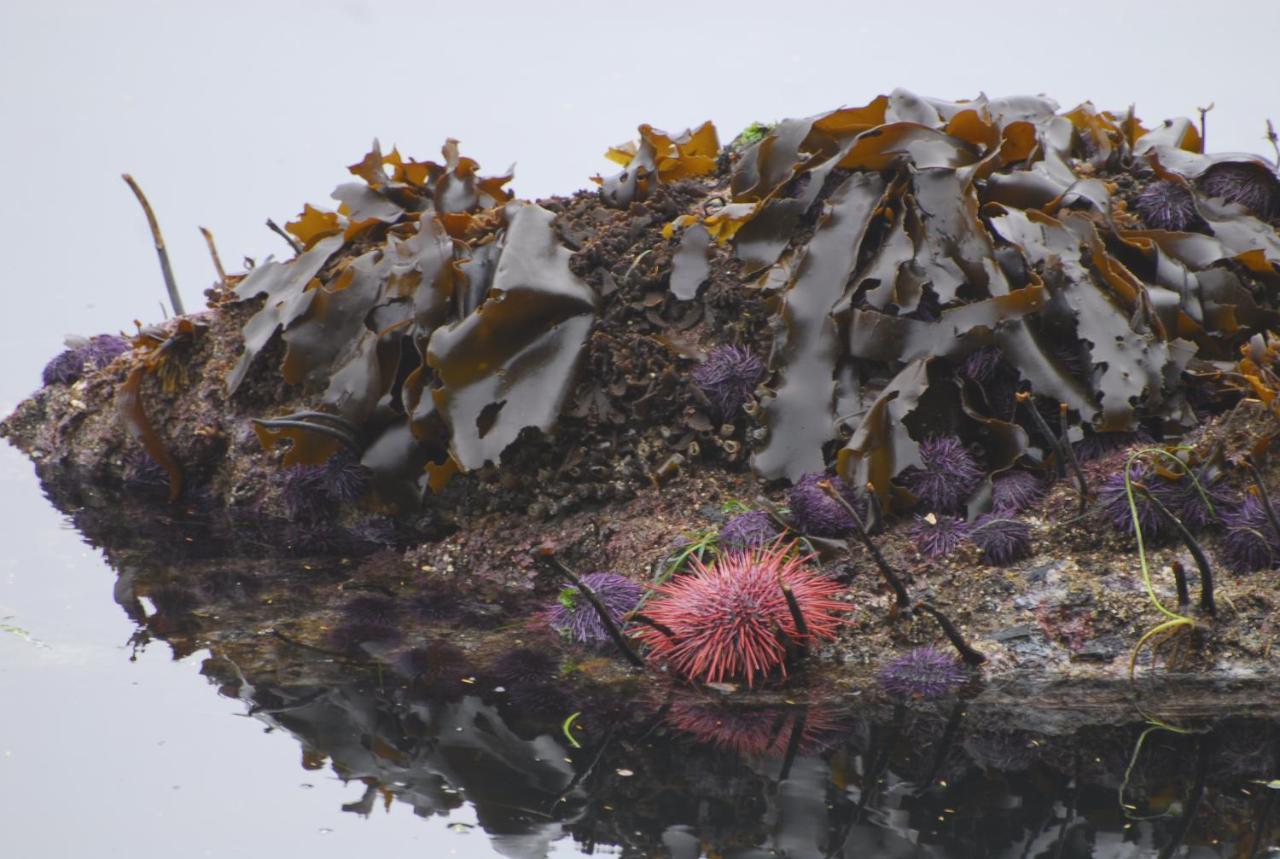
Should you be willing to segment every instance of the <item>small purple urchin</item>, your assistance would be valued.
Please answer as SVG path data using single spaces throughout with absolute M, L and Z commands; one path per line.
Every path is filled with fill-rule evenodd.
M 1220 198 L 1229 203 L 1238 203 L 1255 216 L 1262 218 L 1269 217 L 1275 204 L 1275 194 L 1276 178 L 1269 170 L 1256 163 L 1234 162 L 1226 162 L 1213 165 L 1200 177 L 1199 188 L 1206 196 Z
M 609 640 L 609 633 L 594 608 L 575 586 L 561 590 L 558 600 L 548 611 L 548 622 L 551 627 L 572 641 L 595 646 Z M 643 594 L 643 586 L 615 573 L 603 571 L 591 573 L 582 577 L 583 582 L 593 591 L 617 625 L 621 626 L 623 616 L 635 609 Z
M 1262 502 L 1259 497 L 1250 493 L 1246 494 L 1239 507 L 1222 509 L 1221 516 L 1225 530 L 1222 540 L 1222 558 L 1227 567 L 1239 574 L 1274 568 L 1280 555 L 1280 541 L 1270 523 Z
M 1133 500 L 1138 516 L 1138 522 L 1144 539 L 1153 539 L 1168 531 L 1171 526 L 1156 506 L 1139 487 L 1144 487 L 1172 511 L 1175 501 L 1170 485 L 1157 475 L 1151 466 L 1143 462 L 1136 462 L 1129 469 L 1129 479 L 1133 485 Z M 1125 468 L 1122 464 L 1120 469 L 1106 479 L 1099 493 L 1099 498 L 1105 515 L 1115 529 L 1124 532 L 1132 533 L 1134 524 L 1125 482 Z
M 1231 498 L 1222 482 L 1221 474 L 1206 467 L 1194 470 L 1195 481 L 1189 475 L 1170 486 L 1170 496 L 1173 503 L 1170 508 L 1190 531 L 1198 531 L 1208 526 L 1231 504 Z
M 854 528 L 854 521 L 847 511 L 836 501 L 827 495 L 818 485 L 821 481 L 829 481 L 834 489 L 856 510 L 856 495 L 851 487 L 841 478 L 828 475 L 824 472 L 812 472 L 801 477 L 788 491 L 788 507 L 798 529 L 804 534 L 819 537 L 841 537 Z
M 86 369 L 97 370 L 106 366 L 117 357 L 130 349 L 129 343 L 121 337 L 110 335 L 98 335 L 81 342 L 77 337 L 76 342 L 68 341 L 69 348 L 51 360 L 43 369 L 42 380 L 44 385 L 59 384 L 72 384 L 83 376 Z
M 292 519 L 304 518 L 313 519 L 325 517 L 334 507 L 352 503 L 365 495 L 370 490 L 371 472 L 346 451 L 339 451 L 322 464 L 293 466 L 282 475 L 281 502 L 287 515 Z
M 930 645 L 916 648 L 896 657 L 883 667 L 878 676 L 879 683 L 886 692 L 901 697 L 926 699 L 944 696 L 965 681 L 965 671 L 962 665 L 952 654 L 943 652 Z
M 1000 474 L 994 477 L 992 483 L 992 512 L 1006 516 L 1020 513 L 1035 503 L 1044 495 L 1045 485 L 1040 479 L 1030 472 L 1019 470 L 1012 470 Z
M 352 650 L 365 641 L 397 641 L 400 635 L 397 623 L 399 616 L 399 607 L 394 599 L 382 596 L 370 595 L 354 597 L 341 608 L 342 623 L 331 632 L 331 640 L 344 650 Z
M 1194 200 L 1189 190 L 1181 184 L 1167 180 L 1160 180 L 1149 185 L 1140 193 L 1135 202 L 1135 209 L 1146 225 L 1153 229 L 1183 232 L 1197 224 L 1200 219 L 1195 207 Z
M 1081 440 L 1073 445 L 1077 458 L 1082 462 L 1092 461 L 1103 457 L 1115 451 L 1137 444 L 1147 444 L 1154 440 L 1145 430 L 1140 429 L 1134 432 L 1117 431 L 1107 432 L 1090 432 Z
M 761 548 L 776 539 L 782 531 L 765 510 L 753 510 L 736 515 L 728 520 L 721 528 L 719 534 L 720 546 L 727 549 L 750 549 Z
M 904 483 L 928 510 L 941 513 L 956 513 L 962 511 L 967 500 L 982 478 L 982 470 L 957 436 L 933 436 L 920 443 L 919 450 L 924 467 L 908 469 L 903 475 Z
M 980 516 L 968 533 L 969 539 L 982 553 L 987 562 L 995 566 L 1003 566 L 1031 555 L 1030 529 L 1026 522 L 997 515 Z
M 969 526 L 962 518 L 930 514 L 926 516 L 917 516 L 909 531 L 909 535 L 917 549 L 925 556 L 931 558 L 938 558 L 952 554 L 968 536 Z
M 745 348 L 733 346 L 720 346 L 711 351 L 704 362 L 694 369 L 691 375 L 692 381 L 706 395 L 718 412 L 718 418 L 729 421 L 753 392 L 757 384 L 764 378 L 765 368 L 761 360 Z
M 961 373 L 973 381 L 981 383 L 991 378 L 999 368 L 1003 357 L 1003 352 L 999 347 L 989 346 L 976 350 L 968 355 L 961 366 Z

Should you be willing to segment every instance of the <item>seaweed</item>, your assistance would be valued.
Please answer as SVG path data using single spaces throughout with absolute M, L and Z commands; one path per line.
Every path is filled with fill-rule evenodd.
M 337 211 L 308 207 L 285 228 L 303 250 L 293 261 L 260 264 L 234 287 L 231 302 L 262 302 L 243 327 L 245 349 L 226 379 L 233 394 L 276 339 L 285 347 L 278 373 L 318 413 L 341 417 L 351 429 L 341 437 L 321 420 L 259 425 L 265 445 L 289 444 L 286 462 L 316 464 L 342 448 L 360 456 L 382 498 L 411 505 L 454 475 L 496 465 L 521 436 L 556 431 L 566 410 L 577 433 L 626 424 L 617 377 L 641 370 L 609 354 L 620 342 L 612 327 L 644 318 L 638 334 L 669 349 L 643 367 L 650 392 L 674 391 L 685 359 L 707 347 L 676 337 L 726 305 L 727 290 L 761 288 L 761 317 L 747 320 L 731 340 L 751 347 L 772 331 L 773 347 L 745 439 L 724 435 L 723 451 L 748 449 L 758 477 L 793 481 L 831 468 L 851 486 L 870 487 L 885 512 L 909 508 L 903 473 L 925 465 L 919 446 L 932 435 L 953 434 L 982 448 L 983 480 L 967 511 L 971 518 L 987 511 L 990 477 L 1016 465 L 1042 468 L 1051 455 L 1069 465 L 1073 444 L 1156 428 L 1175 438 L 1203 418 L 1204 399 L 1191 390 L 1254 337 L 1280 323 L 1272 297 L 1280 287 L 1280 239 L 1272 225 L 1280 189 L 1273 167 L 1255 156 L 1203 154 L 1203 138 L 1188 119 L 1145 128 L 1133 114 L 1102 111 L 1087 103 L 1065 112 L 1042 96 L 944 102 L 897 90 L 863 105 L 753 128 L 722 151 L 711 123 L 674 135 L 642 124 L 637 140 L 607 153 L 623 170 L 600 181 L 598 204 L 631 210 L 595 237 L 567 217 L 568 202 L 516 202 L 505 186 L 511 175 L 487 178 L 448 141 L 442 163 L 416 162 L 374 147 L 336 191 Z M 1225 382 L 1276 404 L 1275 350 L 1263 340 Z M 676 451 L 707 451 L 706 427 L 689 423 Z M 1055 426 L 1045 434 L 1035 403 L 1060 404 Z M 647 462 L 638 475 L 663 471 Z

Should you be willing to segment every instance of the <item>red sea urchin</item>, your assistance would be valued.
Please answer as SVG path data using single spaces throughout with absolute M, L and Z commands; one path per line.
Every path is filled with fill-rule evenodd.
M 649 603 L 645 613 L 664 628 L 644 627 L 636 635 L 648 645 L 651 659 L 667 662 L 674 672 L 686 678 L 711 683 L 742 679 L 750 686 L 777 668 L 785 675 L 786 642 L 805 643 L 812 639 L 833 639 L 850 605 L 837 599 L 843 588 L 811 568 L 808 558 L 792 555 L 791 545 L 779 543 L 757 552 L 725 552 L 710 567 L 692 558 L 692 572 L 657 587 L 658 598 Z M 808 632 L 800 632 L 788 606 L 782 585 L 790 587 Z

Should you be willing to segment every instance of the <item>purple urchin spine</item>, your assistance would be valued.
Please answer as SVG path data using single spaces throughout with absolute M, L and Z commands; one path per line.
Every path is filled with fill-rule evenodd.
M 828 480 L 838 493 L 856 509 L 856 492 L 841 478 L 828 475 L 824 472 L 812 472 L 801 477 L 788 491 L 788 504 L 791 515 L 796 525 L 803 534 L 819 537 L 840 537 L 854 528 L 854 522 L 847 511 L 817 485 Z
M 734 346 L 720 346 L 711 351 L 704 362 L 695 368 L 691 375 L 693 383 L 705 394 L 717 411 L 717 416 L 722 420 L 731 420 L 765 375 L 765 368 L 761 360 L 745 348 Z
M 719 543 L 725 549 L 752 549 L 762 547 L 776 539 L 780 535 L 781 530 L 766 510 L 752 510 L 737 515 L 727 521 L 720 530 Z
M 1169 485 L 1146 463 L 1135 463 L 1129 470 L 1129 478 L 1133 486 L 1133 501 L 1138 514 L 1138 522 L 1144 539 L 1152 539 L 1167 531 L 1170 526 L 1154 503 L 1146 497 L 1141 487 L 1156 495 L 1165 506 L 1174 509 Z M 1125 466 L 1105 479 L 1099 495 L 1103 511 L 1110 524 L 1118 531 L 1133 533 L 1134 523 L 1125 482 Z
M 965 670 L 961 663 L 950 653 L 945 653 L 930 645 L 916 648 L 896 657 L 883 667 L 878 676 L 879 685 L 888 693 L 902 697 L 927 699 L 939 697 L 948 693 L 963 683 L 965 679 Z
M 42 381 L 45 386 L 53 384 L 72 384 L 83 376 L 87 368 L 97 370 L 106 366 L 119 355 L 129 350 L 130 346 L 127 341 L 120 337 L 112 335 L 97 335 L 80 344 L 66 350 L 47 363 L 42 372 Z
M 1222 484 L 1221 475 L 1205 466 L 1190 472 L 1170 488 L 1170 497 L 1173 502 L 1170 508 L 1190 531 L 1199 531 L 1211 524 L 1231 503 L 1230 495 Z
M 931 558 L 941 558 L 955 551 L 969 534 L 969 526 L 964 520 L 957 517 L 930 514 L 926 516 L 916 516 L 909 530 L 909 535 L 917 549 L 925 556 Z
M 989 346 L 974 351 L 967 356 L 961 366 L 961 373 L 973 381 L 981 383 L 991 378 L 997 371 L 1003 358 L 1003 352 L 999 347 Z
M 1003 566 L 1031 555 L 1031 539 L 1029 526 L 1022 521 L 997 515 L 989 515 L 978 518 L 968 534 L 970 540 L 982 553 L 985 560 L 996 566 Z
M 1135 207 L 1139 215 L 1147 226 L 1154 229 L 1183 232 L 1194 226 L 1200 221 L 1193 198 L 1189 190 L 1175 181 L 1161 180 L 1150 184 L 1141 192 L 1135 202 Z
M 1020 470 L 1013 470 L 994 476 L 992 483 L 992 512 L 1007 516 L 1021 513 L 1044 496 L 1045 483 L 1032 473 Z
M 1224 509 L 1221 514 L 1224 531 L 1221 543 L 1223 561 L 1228 568 L 1237 573 L 1246 573 L 1275 568 L 1280 552 L 1280 540 L 1274 533 L 1261 500 L 1251 493 L 1245 495 L 1243 500 L 1237 507 Z
M 1226 162 L 1213 165 L 1199 179 L 1200 190 L 1207 196 L 1220 198 L 1229 203 L 1237 203 L 1257 217 L 1266 218 L 1270 216 L 1275 205 L 1275 193 L 1276 179 L 1271 171 L 1256 163 Z
M 548 622 L 551 627 L 571 640 L 580 644 L 597 645 L 610 640 L 609 633 L 599 615 L 576 587 L 568 587 L 561 592 L 557 601 L 548 611 Z M 643 594 L 642 586 L 616 573 L 601 571 L 582 576 L 583 583 L 593 591 L 616 624 L 621 626 L 623 617 L 636 608 Z
M 907 488 L 917 497 L 927 510 L 940 513 L 957 513 L 962 511 L 967 500 L 982 478 L 982 471 L 959 437 L 948 435 L 928 437 L 918 445 L 923 467 L 908 470 L 903 476 Z

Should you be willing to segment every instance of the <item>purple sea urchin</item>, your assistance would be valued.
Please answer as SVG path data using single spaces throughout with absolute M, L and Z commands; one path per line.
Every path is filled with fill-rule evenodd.
M 1261 218 L 1269 217 L 1275 204 L 1276 177 L 1269 170 L 1259 164 L 1251 162 L 1225 162 L 1212 165 L 1199 179 L 1200 190 L 1207 196 L 1220 198 L 1228 203 L 1238 203 L 1252 214 Z
M 957 436 L 933 436 L 920 443 L 919 449 L 923 467 L 910 469 L 902 475 L 907 488 L 920 499 L 926 510 L 941 513 L 956 513 L 962 511 L 967 500 L 982 478 L 982 470 Z
M 734 346 L 720 346 L 711 351 L 704 362 L 694 369 L 691 376 L 693 382 L 707 397 L 716 409 L 721 420 L 731 420 L 765 375 L 765 369 L 761 360 L 745 348 Z
M 331 640 L 344 650 L 352 650 L 365 641 L 397 641 L 400 636 L 397 624 L 399 617 L 399 608 L 394 599 L 374 594 L 352 598 L 341 609 L 342 623 L 331 632 Z
M 925 556 L 931 558 L 939 558 L 950 554 L 956 550 L 968 535 L 969 527 L 963 519 L 950 516 L 931 514 L 924 516 L 917 516 L 909 531 L 909 535 L 917 549 Z
M 850 486 L 840 478 L 828 475 L 823 472 L 812 472 L 801 477 L 788 491 L 788 506 L 796 525 L 803 534 L 819 537 L 841 537 L 854 528 L 854 522 L 846 510 L 824 492 L 818 485 L 821 481 L 829 481 L 839 494 L 856 509 L 856 495 Z
M 1160 180 L 1150 184 L 1140 193 L 1135 202 L 1135 209 L 1146 225 L 1153 229 L 1182 232 L 1187 231 L 1200 221 L 1192 195 L 1188 189 L 1179 183 L 1168 180 Z
M 1231 499 L 1221 480 L 1221 474 L 1206 467 L 1194 469 L 1195 481 L 1188 475 L 1170 487 L 1170 508 L 1190 531 L 1197 531 L 1209 526 L 1231 503 Z
M 582 644 L 597 645 L 610 641 L 609 634 L 599 615 L 577 588 L 570 586 L 561 591 L 557 601 L 548 611 L 548 622 L 551 627 L 572 641 Z M 643 594 L 643 586 L 615 573 L 604 571 L 584 575 L 582 580 L 597 596 L 617 625 L 621 626 L 623 616 L 635 609 Z
M 369 491 L 371 479 L 370 471 L 346 451 L 339 451 L 322 464 L 296 466 L 285 471 L 282 477 L 281 503 L 290 519 L 306 518 L 315 519 L 324 517 L 333 507 L 353 503 Z
M 103 368 L 118 356 L 129 350 L 130 346 L 127 341 L 120 337 L 112 335 L 98 335 L 81 342 L 76 342 L 73 346 L 69 340 L 69 348 L 51 360 L 43 369 L 42 380 L 44 385 L 59 384 L 71 384 L 80 379 L 87 369 L 94 370 Z
M 1030 472 L 1019 470 L 1011 470 L 995 476 L 992 482 L 992 512 L 1007 516 L 1021 513 L 1041 498 L 1046 490 L 1042 480 Z
M 931 645 L 913 649 L 896 657 L 884 666 L 878 674 L 878 683 L 889 694 L 906 698 L 929 699 L 942 696 L 950 692 L 965 681 L 965 671 L 963 666 L 951 653 L 941 651 Z
M 961 366 L 961 373 L 968 378 L 979 383 L 987 381 L 994 376 L 1000 366 L 1003 356 L 1003 351 L 999 347 L 989 346 L 974 351 L 967 356 Z
M 981 552 L 987 562 L 996 566 L 1003 566 L 1031 555 L 1030 528 L 1024 521 L 995 515 L 987 515 L 979 518 L 968 532 L 969 539 Z
M 754 549 L 763 547 L 779 536 L 781 530 L 766 510 L 753 510 L 736 515 L 723 525 L 719 534 L 719 543 L 723 549 Z
M 1144 539 L 1153 539 L 1168 531 L 1171 526 L 1156 506 L 1139 487 L 1144 487 L 1172 510 L 1174 501 L 1169 484 L 1159 477 L 1151 466 L 1143 462 L 1137 462 L 1128 470 L 1133 489 L 1133 501 L 1138 514 L 1138 522 Z M 1134 523 L 1125 482 L 1125 468 L 1123 466 L 1105 480 L 1099 494 L 1099 499 L 1107 519 L 1116 530 L 1133 534 Z
M 1228 568 L 1239 574 L 1274 568 L 1280 558 L 1280 541 L 1274 533 L 1262 502 L 1258 496 L 1248 493 L 1237 507 L 1222 509 L 1221 516 L 1224 532 L 1221 544 L 1223 561 Z
M 1153 441 L 1149 433 L 1140 429 L 1134 432 L 1088 432 L 1085 438 L 1073 445 L 1077 458 L 1083 462 L 1099 459 L 1115 451 L 1137 444 L 1146 444 Z

